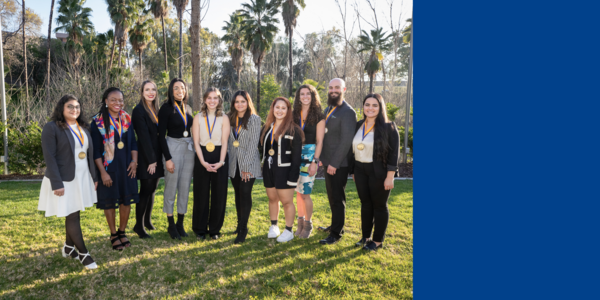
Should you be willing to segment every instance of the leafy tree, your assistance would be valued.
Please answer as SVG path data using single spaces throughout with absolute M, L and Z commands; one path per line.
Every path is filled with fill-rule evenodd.
M 362 48 L 357 51 L 360 52 L 370 52 L 369 59 L 365 66 L 365 70 L 369 76 L 370 84 L 369 93 L 373 93 L 373 83 L 375 74 L 381 70 L 381 66 L 380 62 L 383 58 L 382 51 L 390 51 L 392 46 L 389 42 L 390 35 L 385 36 L 385 32 L 382 32 L 384 28 L 379 28 L 370 31 L 370 36 L 364 29 L 359 37 L 358 43 Z
M 271 49 L 275 35 L 279 31 L 276 25 L 279 21 L 274 16 L 278 13 L 278 9 L 275 3 L 264 0 L 250 0 L 250 3 L 246 3 L 242 4 L 243 8 L 240 15 L 244 18 L 242 29 L 244 32 L 244 38 L 245 48 L 251 52 L 253 56 L 253 60 L 257 69 L 257 110 L 260 111 L 260 81 L 261 74 L 260 69 L 261 63 L 266 53 Z
M 292 96 L 293 94 L 293 64 L 292 60 L 293 56 L 292 46 L 293 42 L 293 31 L 296 26 L 297 20 L 301 9 L 305 9 L 306 5 L 304 0 L 278 0 L 283 1 L 282 6 L 282 17 L 284 22 L 285 28 L 285 32 L 289 39 L 289 49 L 288 54 L 289 58 L 289 62 L 288 66 L 289 70 L 289 95 Z
M 226 34 L 222 37 L 222 41 L 226 43 L 228 47 L 228 52 L 231 57 L 231 61 L 237 75 L 237 87 L 240 88 L 240 75 L 243 68 L 243 63 L 244 51 L 242 47 L 243 40 L 243 36 L 242 25 L 243 19 L 239 12 L 235 12 L 230 15 L 230 21 L 225 21 L 226 25 L 221 29 L 226 31 Z
M 119 56 L 118 61 L 120 66 L 122 62 L 121 60 L 122 50 L 127 40 L 128 29 L 135 21 L 130 18 L 135 12 L 135 3 L 142 0 L 105 0 L 108 6 L 107 10 L 111 18 L 111 20 L 114 25 L 114 31 L 115 39 L 112 46 L 110 63 L 108 68 L 112 68 L 114 58 L 115 44 L 119 44 Z
M 412 18 L 410 18 L 405 21 L 410 23 L 407 27 L 402 30 L 402 39 L 404 43 L 409 44 L 411 39 L 412 22 Z
M 146 12 L 140 4 L 137 11 L 136 22 L 134 26 L 129 30 L 129 40 L 132 46 L 133 50 L 137 53 L 139 58 L 140 75 L 141 81 L 144 78 L 143 73 L 142 53 L 148 45 L 152 38 L 152 29 L 153 19 L 146 17 L 147 10 Z
M 268 74 L 264 76 L 264 80 L 261 82 L 260 89 L 265 99 L 261 105 L 261 111 L 259 115 L 263 121 L 267 119 L 266 118 L 270 108 L 270 106 L 274 99 L 280 95 L 280 87 L 276 80 L 274 75 Z
M 165 71 L 168 72 L 169 70 L 168 68 L 167 47 L 165 31 L 165 26 L 164 17 L 168 16 L 169 10 L 169 4 L 167 0 L 150 0 L 150 9 L 152 13 L 156 19 L 160 18 L 161 22 L 163 42 L 164 61 L 165 65 Z
M 173 0 L 173 3 L 177 11 L 177 17 L 179 21 L 179 56 L 178 60 L 179 64 L 179 70 L 178 77 L 182 79 L 182 74 L 183 40 L 183 14 L 187 5 L 189 1 L 190 0 Z

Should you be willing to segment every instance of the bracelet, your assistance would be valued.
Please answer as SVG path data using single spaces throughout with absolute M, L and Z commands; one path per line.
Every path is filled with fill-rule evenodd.
M 223 167 L 225 164 L 225 162 L 224 161 L 220 161 L 220 162 L 222 165 Z

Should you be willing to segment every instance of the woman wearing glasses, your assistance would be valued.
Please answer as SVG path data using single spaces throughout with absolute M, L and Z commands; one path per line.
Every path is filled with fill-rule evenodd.
M 76 97 L 72 95 L 65 95 L 58 102 L 55 108 L 50 121 L 44 127 L 42 133 L 42 147 L 46 168 L 40 192 L 38 210 L 45 211 L 45 216 L 65 217 L 66 240 L 62 249 L 62 255 L 66 258 L 77 258 L 88 269 L 96 269 L 97 265 L 89 254 L 84 242 L 80 225 L 80 211 L 84 211 L 86 207 L 90 207 L 97 202 L 96 189 L 98 181 L 93 158 L 93 148 L 87 123 L 81 110 L 81 106 Z
M 123 109 L 124 105 L 123 94 L 117 87 L 111 87 L 104 92 L 99 113 L 93 117 L 91 124 L 91 132 L 94 149 L 94 158 L 102 183 L 98 185 L 97 193 L 98 199 L 97 208 L 103 209 L 111 234 L 111 243 L 114 250 L 121 250 L 132 245 L 125 234 L 130 212 L 131 204 L 138 203 L 139 199 L 136 176 L 137 166 L 137 145 L 132 127 L 130 116 Z M 119 229 L 116 230 L 116 208 L 119 208 Z

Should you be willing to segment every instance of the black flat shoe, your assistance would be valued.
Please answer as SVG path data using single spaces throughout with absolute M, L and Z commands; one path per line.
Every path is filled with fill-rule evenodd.
M 214 240 L 215 240 L 219 239 L 219 235 L 211 235 L 210 238 Z
M 364 245 L 372 240 L 369 238 L 361 238 L 361 240 L 360 240 L 356 243 L 355 244 L 356 247 L 361 247 L 366 246 Z
M 204 241 L 206 238 L 207 237 L 203 234 L 196 234 L 196 238 L 199 240 Z
M 328 236 L 328 237 L 324 239 L 319 241 L 319 243 L 324 245 L 328 244 L 332 244 L 337 243 L 340 239 L 341 238 L 337 238 L 331 235 Z
M 326 227 L 322 226 L 320 227 L 318 227 L 318 229 L 319 231 L 330 232 L 331 228 L 331 226 Z
M 382 248 L 382 242 L 378 247 L 375 242 L 371 241 L 370 241 L 362 248 L 363 250 L 376 251 L 378 249 Z
M 133 231 L 137 234 L 139 238 L 143 239 L 152 238 L 152 236 L 151 236 L 145 231 L 143 226 L 139 226 L 141 225 L 139 223 L 135 223 L 137 224 L 133 227 Z
M 234 239 L 234 244 L 239 244 L 244 243 L 248 232 L 247 228 L 246 230 L 241 230 L 243 231 L 239 232 L 235 240 Z

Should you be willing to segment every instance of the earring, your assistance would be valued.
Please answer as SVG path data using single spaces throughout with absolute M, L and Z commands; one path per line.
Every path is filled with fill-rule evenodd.
M 108 107 L 107 103 L 105 106 Z

